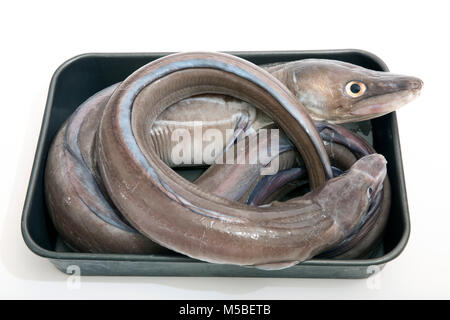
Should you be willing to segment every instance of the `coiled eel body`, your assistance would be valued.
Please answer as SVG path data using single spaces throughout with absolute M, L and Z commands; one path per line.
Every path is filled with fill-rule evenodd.
M 391 198 L 389 177 L 388 179 L 387 175 L 383 183 L 383 187 L 378 196 L 373 198 L 369 209 L 360 225 L 354 230 L 352 234 L 341 243 L 332 249 L 320 254 L 318 258 L 330 258 L 349 259 L 365 257 L 378 245 L 381 239 L 389 214 Z M 373 147 L 360 137 L 349 130 L 339 126 L 318 121 L 317 126 L 324 143 L 333 168 L 337 168 L 337 170 L 333 170 L 334 176 L 338 176 L 349 169 L 357 160 L 367 155 L 376 153 Z M 248 198 L 247 203 L 253 205 L 261 205 L 281 198 L 299 186 L 307 184 L 306 175 L 306 171 L 304 167 L 297 167 L 283 170 L 271 176 L 266 176 L 261 179 L 252 190 Z
M 361 220 L 371 201 L 364 197 L 358 203 L 358 212 L 349 211 L 347 218 L 334 216 L 338 207 L 348 205 L 350 199 L 345 197 L 331 208 L 316 203 L 329 203 L 318 199 L 344 181 L 353 179 L 361 191 L 369 185 L 379 193 L 379 178 L 385 174 L 384 160 L 375 156 L 365 158 L 345 175 L 323 184 L 332 174 L 325 151 L 313 124 L 296 99 L 282 85 L 260 69 L 240 59 L 220 54 L 199 53 L 170 56 L 143 67 L 119 85 L 118 89 L 108 88 L 104 95 L 103 107 L 113 91 L 102 120 L 97 142 L 82 144 L 79 152 L 74 149 L 68 134 L 58 134 L 52 148 L 59 150 L 50 153 L 47 169 L 46 185 L 50 212 L 58 212 L 71 206 L 50 196 L 59 192 L 55 186 L 58 170 L 65 170 L 54 163 L 64 156 L 76 154 L 74 162 L 93 174 L 94 195 L 105 194 L 100 210 L 81 197 L 82 204 L 108 225 L 105 230 L 113 226 L 115 230 L 99 235 L 99 240 L 106 239 L 106 251 L 129 252 L 130 244 L 135 244 L 136 252 L 146 252 L 160 250 L 149 238 L 171 249 L 206 261 L 247 265 L 258 265 L 264 268 L 281 268 L 297 263 L 341 242 Z M 205 93 L 223 94 L 229 97 L 214 95 L 213 99 L 236 103 L 228 114 L 210 122 L 209 127 L 218 127 L 218 120 L 224 127 L 234 129 L 233 140 L 249 129 L 255 131 L 275 120 L 292 140 L 293 146 L 299 148 L 307 165 L 313 187 L 322 186 L 301 200 L 297 199 L 286 204 L 276 203 L 266 208 L 253 208 L 232 202 L 207 192 L 179 177 L 161 160 L 168 144 L 164 141 L 164 131 L 170 130 L 171 120 L 180 123 L 176 118 L 179 112 L 169 112 L 192 99 L 204 99 L 209 96 L 187 97 Z M 92 239 L 93 224 L 85 243 L 80 239 L 76 246 L 82 250 L 103 252 Z M 292 231 L 286 221 L 304 221 L 309 228 L 308 236 L 296 229 L 294 222 Z M 319 214 L 327 223 L 308 225 L 307 215 L 316 220 Z M 121 241 L 115 237 L 116 229 L 123 230 L 131 238 Z M 284 242 L 289 248 L 283 255 L 275 254 L 281 247 Z M 147 237 L 141 236 L 121 217 L 122 213 L 127 221 Z M 56 224 L 58 229 L 71 229 L 69 225 Z M 189 117 L 179 117 L 187 120 L 182 126 L 191 126 Z M 92 116 L 88 122 L 94 127 L 96 117 Z M 364 170 L 369 171 L 364 180 L 360 175 Z M 322 239 L 320 232 L 333 236 Z M 289 243 L 287 234 L 296 234 Z M 72 186 L 70 192 L 83 193 Z M 237 252 L 241 245 L 249 251 Z M 113 247 L 120 241 L 124 246 Z M 66 234 L 66 238 L 73 238 L 73 234 Z M 272 220 L 279 221 L 274 228 Z M 354 218 L 351 223 L 347 220 L 350 216 Z M 72 206 L 77 211 L 79 203 Z M 311 241 L 319 236 L 321 241 Z M 232 100 L 229 95 L 241 100 Z M 415 89 L 420 85 L 411 85 Z
M 117 211 L 105 192 L 96 170 L 96 162 L 94 158 L 95 134 L 106 103 L 118 85 L 114 85 L 101 91 L 83 103 L 61 128 L 53 141 L 48 157 L 45 175 L 45 195 L 51 218 L 56 228 L 61 235 L 72 248 L 86 252 L 123 253 L 157 253 L 164 249 L 141 235 L 121 218 L 121 213 Z
M 367 157 L 340 179 L 336 178 L 325 183 L 331 172 L 326 152 L 314 124 L 306 111 L 283 85 L 261 69 L 243 60 L 224 54 L 194 53 L 171 55 L 144 66 L 124 81 L 115 91 L 108 102 L 99 127 L 97 146 L 99 170 L 106 189 L 119 210 L 131 224 L 143 234 L 161 245 L 195 258 L 211 262 L 277 268 L 282 268 L 302 261 L 343 240 L 360 220 L 368 205 L 366 186 L 378 191 L 386 173 L 385 160 L 379 155 Z M 161 112 L 174 103 L 190 96 L 203 93 L 213 93 L 224 94 L 244 100 L 258 107 L 272 118 L 290 138 L 299 151 L 308 170 L 311 187 L 321 189 L 310 194 L 308 199 L 297 199 L 263 208 L 252 208 L 208 193 L 182 178 L 166 165 L 155 152 L 155 146 L 148 134 L 148 130 Z M 336 186 L 348 185 L 348 194 L 336 193 Z

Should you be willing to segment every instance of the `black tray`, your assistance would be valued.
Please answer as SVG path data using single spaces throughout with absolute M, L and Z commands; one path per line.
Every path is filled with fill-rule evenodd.
M 134 71 L 143 65 L 168 53 L 150 53 L 98 54 L 82 54 L 69 60 L 57 69 L 52 78 L 36 153 L 22 216 L 22 233 L 27 246 L 35 253 L 50 260 L 58 269 L 64 272 L 73 271 L 74 265 L 79 267 L 82 275 L 187 276 L 283 277 L 306 278 L 366 278 L 400 254 L 406 245 L 410 233 L 409 217 L 396 115 L 392 113 L 371 121 L 373 132 L 374 148 L 385 156 L 388 162 L 388 172 L 392 187 L 392 203 L 390 215 L 382 244 L 373 258 L 361 260 L 325 260 L 313 259 L 283 270 L 275 271 L 264 271 L 253 268 L 207 263 L 176 254 L 158 255 L 134 255 L 78 253 L 72 252 L 59 245 L 60 241 L 47 212 L 44 194 L 44 170 L 48 151 L 52 140 L 60 126 L 81 103 L 96 92 L 110 85 L 123 80 Z M 346 61 L 368 68 L 387 71 L 387 67 L 382 60 L 370 53 L 358 50 L 328 50 L 322 51 L 254 52 L 230 52 L 258 64 L 309 58 L 325 58 Z

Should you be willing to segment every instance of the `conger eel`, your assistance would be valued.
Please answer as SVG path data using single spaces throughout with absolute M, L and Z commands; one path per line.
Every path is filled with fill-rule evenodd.
M 398 109 L 419 95 L 423 84 L 421 80 L 415 77 L 395 74 L 390 72 L 376 71 L 345 62 L 325 59 L 305 59 L 284 63 L 278 63 L 262 66 L 266 70 L 283 83 L 295 96 L 307 110 L 309 115 L 315 120 L 333 123 L 342 123 L 360 121 L 375 118 Z M 223 95 L 204 94 L 180 100 L 165 110 L 159 115 L 151 128 L 150 135 L 160 157 L 171 167 L 197 165 L 194 152 L 191 159 L 182 163 L 174 163 L 170 153 L 179 143 L 171 139 L 175 130 L 180 129 L 189 130 L 192 145 L 201 144 L 203 136 L 195 133 L 200 125 L 203 131 L 213 128 L 219 130 L 223 137 L 227 137 L 225 133 L 227 129 L 233 130 L 235 134 L 222 144 L 226 145 L 236 138 L 256 132 L 261 128 L 273 123 L 272 119 L 248 102 Z M 202 164 L 212 164 L 204 160 Z
M 278 269 L 298 263 L 343 240 L 359 222 L 368 205 L 372 192 L 378 193 L 386 172 L 385 159 L 380 155 L 368 156 L 357 162 L 346 175 L 327 181 L 331 174 L 331 169 L 325 149 L 312 120 L 290 91 L 268 73 L 246 61 L 229 55 L 213 53 L 188 53 L 171 55 L 157 60 L 139 69 L 118 86 L 109 100 L 99 125 L 97 146 L 99 171 L 107 191 L 118 209 L 131 224 L 143 234 L 163 246 L 195 258 L 210 262 L 257 266 L 261 268 Z M 249 102 L 259 108 L 280 125 L 299 151 L 305 163 L 312 188 L 318 190 L 300 199 L 296 199 L 266 207 L 249 207 L 208 193 L 178 175 L 161 160 L 147 131 L 161 112 L 174 103 L 190 96 L 204 93 L 215 93 L 228 95 Z M 336 186 L 347 187 L 347 193 L 337 192 Z
M 97 116 L 103 114 L 97 139 L 87 133 L 91 153 L 75 148 L 83 131 L 79 128 L 80 134 L 72 135 L 67 130 L 69 125 L 77 130 L 75 117 L 68 121 L 63 134 L 59 133 L 52 147 L 46 172 L 47 199 L 53 219 L 58 220 L 57 213 L 61 207 L 78 209 L 80 203 L 73 199 L 52 197 L 60 191 L 55 183 L 58 170 L 69 170 L 76 181 L 86 182 L 84 174 L 92 173 L 94 177 L 88 189 L 92 200 L 80 202 L 89 212 L 95 212 L 99 223 L 107 222 L 104 238 L 110 238 L 103 252 L 110 250 L 121 241 L 113 236 L 121 231 L 133 235 L 133 229 L 125 222 L 103 213 L 109 210 L 117 216 L 123 215 L 129 223 L 149 238 L 171 249 L 206 261 L 279 268 L 294 264 L 335 245 L 344 239 L 362 218 L 360 211 L 367 211 L 369 201 L 365 198 L 358 203 L 359 212 L 347 211 L 352 221 L 334 216 L 329 212 L 351 201 L 344 197 L 331 208 L 320 201 L 320 196 L 351 178 L 353 185 L 379 191 L 380 179 L 385 173 L 384 159 L 379 156 L 365 157 L 351 168 L 347 174 L 323 184 L 332 174 L 325 151 L 313 123 L 299 103 L 285 87 L 261 69 L 243 60 L 224 54 L 194 53 L 173 55 L 158 60 L 140 69 L 116 87 L 111 88 L 86 102 L 103 108 L 108 100 L 105 112 L 99 110 Z M 240 99 L 259 108 L 277 123 L 288 135 L 306 163 L 313 187 L 322 186 L 300 200 L 296 199 L 284 204 L 276 203 L 269 207 L 251 208 L 213 195 L 186 181 L 175 173 L 160 160 L 154 134 L 148 134 L 153 123 L 160 121 L 168 107 L 188 101 L 187 97 L 205 93 L 222 94 Z M 321 211 L 324 222 L 308 226 L 296 230 L 295 223 L 307 217 L 315 221 Z M 135 240 L 137 250 L 155 250 L 154 243 L 135 233 L 143 239 Z M 107 204 L 109 195 L 117 208 L 95 204 L 95 197 L 102 197 Z M 415 95 L 422 83 L 409 80 Z M 242 129 L 249 126 L 249 121 L 236 121 Z M 289 248 L 282 254 L 278 252 L 281 244 Z M 70 165 L 61 168 L 61 158 Z M 83 193 L 72 185 L 69 189 Z M 331 237 L 319 237 L 320 232 Z M 128 250 L 119 246 L 116 251 Z M 332 215 L 334 223 L 329 224 Z M 90 120 L 93 128 L 95 120 Z
M 365 257 L 379 244 L 389 215 L 391 197 L 389 179 L 386 175 L 381 192 L 372 202 L 365 218 L 349 237 L 335 247 L 320 254 L 318 258 L 330 258 L 349 259 Z M 349 169 L 359 158 L 376 152 L 364 139 L 349 130 L 340 126 L 318 121 L 317 126 L 323 140 L 333 168 L 334 176 L 338 176 Z M 260 205 L 280 199 L 293 190 L 307 183 L 305 167 L 301 166 L 293 168 L 284 168 L 274 175 L 262 177 L 250 192 L 247 203 L 251 205 Z M 284 161 L 290 165 L 292 162 Z

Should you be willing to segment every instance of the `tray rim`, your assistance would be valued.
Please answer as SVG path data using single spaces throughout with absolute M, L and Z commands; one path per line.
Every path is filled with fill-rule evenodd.
M 48 129 L 56 84 L 61 73 L 74 62 L 82 59 L 95 57 L 106 58 L 118 58 L 160 56 L 167 55 L 174 52 L 125 52 L 121 53 L 95 52 L 90 52 L 77 55 L 63 62 L 55 71 L 51 79 L 41 127 L 25 199 L 22 213 L 21 226 L 22 236 L 28 248 L 37 255 L 52 260 L 93 261 L 135 261 L 144 262 L 201 263 L 206 264 L 206 262 L 187 257 L 175 257 L 159 255 L 106 254 L 100 253 L 58 252 L 45 249 L 36 243 L 30 233 L 26 222 L 30 214 L 31 201 L 38 179 L 38 163 L 42 160 L 44 144 Z M 325 266 L 330 267 L 337 266 L 366 267 L 374 265 L 383 265 L 399 256 L 406 246 L 410 235 L 410 219 L 400 145 L 396 113 L 392 114 L 394 151 L 396 158 L 400 160 L 395 163 L 399 178 L 400 200 L 406 207 L 400 214 L 405 227 L 398 243 L 390 252 L 380 257 L 369 259 L 342 260 L 324 259 L 310 259 L 295 266 Z M 252 51 L 222 51 L 226 53 L 241 56 L 250 55 L 255 56 L 305 54 L 326 54 L 355 53 L 373 60 L 385 71 L 390 71 L 383 60 L 373 53 L 359 49 L 326 49 L 324 50 L 298 50 Z

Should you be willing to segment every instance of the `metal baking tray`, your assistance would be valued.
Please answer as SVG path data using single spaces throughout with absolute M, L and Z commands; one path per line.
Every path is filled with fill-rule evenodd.
M 254 277 L 327 278 L 367 278 L 376 271 L 381 270 L 385 264 L 398 256 L 406 245 L 410 231 L 410 224 L 396 116 L 395 112 L 371 121 L 374 147 L 377 151 L 385 156 L 388 162 L 388 173 L 392 186 L 392 202 L 390 215 L 382 243 L 374 255 L 368 259 L 343 260 L 323 259 L 312 259 L 287 269 L 275 271 L 266 271 L 248 267 L 207 263 L 175 253 L 160 255 L 102 254 L 72 252 L 62 245 L 49 217 L 46 206 L 44 194 L 44 170 L 48 151 L 52 140 L 60 126 L 81 103 L 96 92 L 110 85 L 123 80 L 139 67 L 169 53 L 90 53 L 77 56 L 63 63 L 55 72 L 51 81 L 48 97 L 22 216 L 22 235 L 27 246 L 36 254 L 51 261 L 62 272 L 71 273 L 75 265 L 79 268 L 81 275 L 140 276 Z M 341 60 L 372 69 L 388 71 L 386 64 L 378 57 L 368 52 L 350 49 L 346 50 L 252 52 L 229 52 L 257 64 L 261 64 L 309 58 L 321 58 Z

